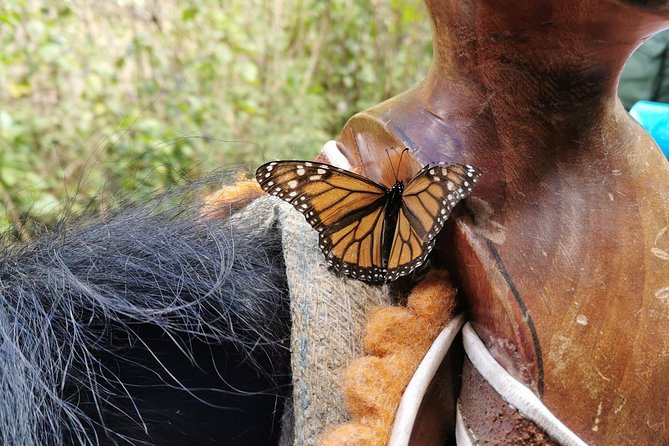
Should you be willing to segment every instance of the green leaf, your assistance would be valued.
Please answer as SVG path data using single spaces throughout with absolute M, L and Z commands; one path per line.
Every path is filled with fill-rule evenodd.
M 194 7 L 189 7 L 191 8 L 186 8 L 182 13 L 182 20 L 186 22 L 189 21 L 193 20 L 198 13 L 199 13 L 199 9 Z
M 7 85 L 7 90 L 12 97 L 16 98 L 20 98 L 20 97 L 29 95 L 32 91 L 30 82 L 25 80 L 22 81 L 10 82 Z

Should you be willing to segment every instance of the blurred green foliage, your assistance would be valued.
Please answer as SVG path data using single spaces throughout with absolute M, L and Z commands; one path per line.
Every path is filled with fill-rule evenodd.
M 103 212 L 110 196 L 142 195 L 220 166 L 254 165 L 271 158 L 312 158 L 326 140 L 333 138 L 351 115 L 410 87 L 425 76 L 431 56 L 429 19 L 420 0 L 218 0 L 191 1 L 125 0 L 93 1 L 3 0 L 0 4 L 0 201 L 0 229 L 15 226 L 29 213 L 37 221 L 49 223 L 58 210 L 58 203 L 66 203 L 74 213 L 86 209 Z

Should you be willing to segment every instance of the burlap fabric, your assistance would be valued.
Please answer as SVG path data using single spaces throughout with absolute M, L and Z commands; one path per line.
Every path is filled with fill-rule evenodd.
M 386 286 L 371 286 L 359 281 L 335 276 L 328 269 L 323 255 L 318 246 L 318 234 L 292 206 L 275 197 L 265 197 L 255 201 L 239 214 L 240 224 L 256 222 L 260 231 L 275 230 L 282 240 L 291 300 L 292 331 L 291 336 L 291 362 L 293 381 L 292 417 L 284 415 L 284 425 L 281 445 L 292 444 L 296 446 L 306 446 L 315 444 L 317 438 L 324 430 L 347 420 L 340 388 L 340 372 L 353 359 L 363 355 L 362 332 L 367 309 L 374 305 L 386 305 L 390 303 Z

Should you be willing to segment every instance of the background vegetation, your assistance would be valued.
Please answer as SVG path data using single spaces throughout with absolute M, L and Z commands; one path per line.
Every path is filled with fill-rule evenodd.
M 2 0 L 0 8 L 0 230 L 19 225 L 29 213 L 31 220 L 49 223 L 59 211 L 57 203 L 66 203 L 75 213 L 87 208 L 103 213 L 112 196 L 141 195 L 222 166 L 255 165 L 268 158 L 312 158 L 326 140 L 334 138 L 349 116 L 410 87 L 425 76 L 431 56 L 429 19 L 420 0 L 103 0 Z M 25 226 L 14 234 L 25 239 L 31 235 Z

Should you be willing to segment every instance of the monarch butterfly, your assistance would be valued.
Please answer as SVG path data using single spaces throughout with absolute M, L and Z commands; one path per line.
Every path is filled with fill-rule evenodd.
M 290 203 L 305 216 L 310 225 L 319 232 L 319 244 L 329 265 L 336 271 L 361 280 L 374 283 L 390 282 L 411 272 L 423 263 L 434 245 L 436 235 L 441 230 L 453 207 L 470 193 L 481 173 L 473 166 L 458 164 L 425 165 L 406 185 L 397 179 L 390 189 L 363 176 L 327 164 L 307 161 L 273 161 L 260 166 L 256 172 L 256 179 L 263 190 Z

